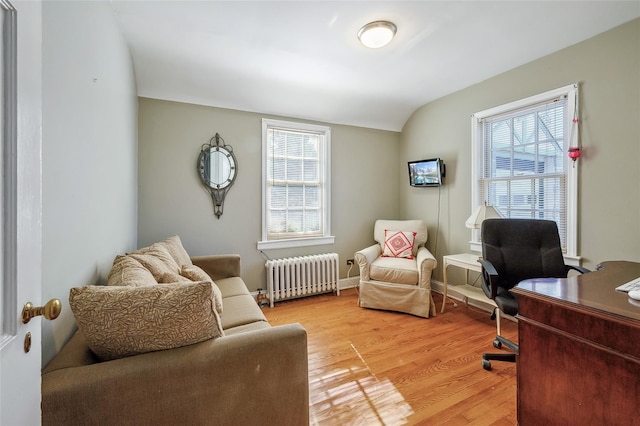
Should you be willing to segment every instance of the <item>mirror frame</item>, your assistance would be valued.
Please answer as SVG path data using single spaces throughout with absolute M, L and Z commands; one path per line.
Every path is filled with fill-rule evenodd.
M 215 214 L 218 220 L 223 213 L 224 202 L 227 193 L 237 177 L 237 160 L 233 152 L 233 148 L 225 143 L 223 139 L 217 132 L 207 144 L 203 144 L 197 161 L 197 170 L 202 184 L 209 192 L 212 199 Z M 217 167 L 225 169 L 226 165 L 228 169 L 228 176 L 221 182 L 213 182 L 209 171 L 210 167 L 211 156 L 213 153 L 221 155 L 215 155 L 219 158 Z M 226 159 L 227 164 L 220 163 Z

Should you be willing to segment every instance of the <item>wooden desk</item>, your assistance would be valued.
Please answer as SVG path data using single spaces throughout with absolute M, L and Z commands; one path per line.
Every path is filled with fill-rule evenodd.
M 640 423 L 639 399 L 640 391 L 640 303 L 628 298 L 627 294 L 615 291 L 615 287 L 640 276 L 640 263 L 616 261 L 602 263 L 603 269 L 586 274 L 562 279 L 534 279 L 521 282 L 513 291 L 519 298 L 518 328 L 519 332 L 519 353 L 517 365 L 518 420 L 520 426 L 548 424 L 577 425 L 628 425 Z

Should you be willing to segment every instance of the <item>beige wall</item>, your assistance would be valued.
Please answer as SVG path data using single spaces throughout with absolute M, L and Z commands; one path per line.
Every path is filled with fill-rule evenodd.
M 192 255 L 235 252 L 243 255 L 243 275 L 252 290 L 264 285 L 264 259 L 255 247 L 260 235 L 261 198 L 260 121 L 264 115 L 141 98 L 136 112 L 135 84 L 130 54 L 105 2 L 44 2 L 42 8 L 43 32 L 42 225 L 42 301 L 56 296 L 66 303 L 70 287 L 104 282 L 115 255 L 178 233 Z M 345 260 L 372 241 L 372 225 L 376 218 L 421 218 L 429 221 L 430 247 L 440 260 L 443 254 L 467 251 L 470 234 L 463 224 L 470 212 L 470 115 L 477 111 L 574 82 L 581 82 L 582 142 L 586 152 L 580 161 L 579 250 L 589 268 L 604 259 L 626 259 L 640 261 L 640 167 L 640 19 L 594 38 L 423 106 L 407 122 L 401 134 L 332 124 L 332 224 L 336 245 L 313 247 L 302 250 L 269 250 L 269 257 L 332 251 L 341 255 L 341 277 L 346 276 Z M 217 131 L 233 146 L 239 162 L 238 178 L 228 196 L 223 217 L 215 219 L 208 194 L 201 187 L 194 167 L 198 150 Z M 447 164 L 446 185 L 438 189 L 414 189 L 407 185 L 406 160 L 442 156 Z M 53 322 L 43 321 L 43 365 L 56 353 L 72 332 L 75 323 L 67 305 L 59 319 Z M 137 159 L 136 136 L 140 147 Z M 442 279 L 439 267 L 435 277 Z
M 137 97 L 131 57 L 108 4 L 104 2 L 47 2 L 42 5 L 43 75 L 42 178 L 43 183 L 42 204 L 42 302 L 56 297 L 64 303 L 60 317 L 54 321 L 42 321 L 42 357 L 44 366 L 68 339 L 75 328 L 75 322 L 68 304 L 69 288 L 77 286 L 104 283 L 115 255 L 135 247 L 136 241 L 137 194 L 136 181 Z
M 261 236 L 261 118 L 294 119 L 167 101 L 139 98 L 139 186 L 138 245 L 145 246 L 173 235 L 179 235 L 190 255 L 239 253 L 242 260 L 242 275 L 251 290 L 265 288 L 264 257 L 256 248 Z M 340 255 L 341 278 L 347 275 L 346 260 L 353 257 L 354 252 L 373 243 L 373 224 L 376 218 L 399 218 L 399 133 L 332 124 L 331 154 L 332 160 L 331 174 L 332 231 L 336 244 L 295 249 L 264 251 L 271 258 L 336 251 Z M 223 215 L 218 219 L 214 216 L 211 198 L 200 182 L 196 169 L 196 161 L 201 147 L 217 132 L 233 149 L 238 161 L 238 175 L 226 198 Z M 351 276 L 359 272 L 354 267 Z
M 640 261 L 640 141 L 640 20 L 636 20 L 590 39 L 423 106 L 414 113 L 403 128 L 401 162 L 427 156 L 442 156 L 447 164 L 447 184 L 442 187 L 437 258 L 441 261 L 442 255 L 467 252 L 471 233 L 463 224 L 471 211 L 471 176 L 470 115 L 476 112 L 576 82 L 580 82 L 581 137 L 584 153 L 579 162 L 579 229 L 578 254 L 583 257 L 585 266 L 592 268 L 600 261 L 618 259 Z M 401 182 L 402 217 L 423 217 L 431 224 L 430 229 L 439 227 L 435 205 L 438 199 L 436 189 L 413 189 Z M 440 266 L 434 275 L 441 280 L 442 272 Z M 405 171 L 401 170 L 398 175 L 404 177 Z

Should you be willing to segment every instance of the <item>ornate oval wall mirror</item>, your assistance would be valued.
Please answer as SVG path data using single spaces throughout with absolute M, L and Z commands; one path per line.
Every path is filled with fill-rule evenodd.
M 214 213 L 219 219 L 223 212 L 223 207 L 225 198 L 228 191 L 233 184 L 237 175 L 237 161 L 233 152 L 233 148 L 225 143 L 223 138 L 217 133 L 210 140 L 208 144 L 202 145 L 197 164 L 197 169 L 202 183 L 209 192 L 213 201 Z

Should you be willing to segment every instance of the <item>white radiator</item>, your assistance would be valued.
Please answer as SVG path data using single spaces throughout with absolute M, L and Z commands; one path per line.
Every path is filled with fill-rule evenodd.
M 268 260 L 266 263 L 268 295 L 271 307 L 275 306 L 273 302 L 335 291 L 339 296 L 339 258 L 337 253 L 328 253 L 315 255 Z

